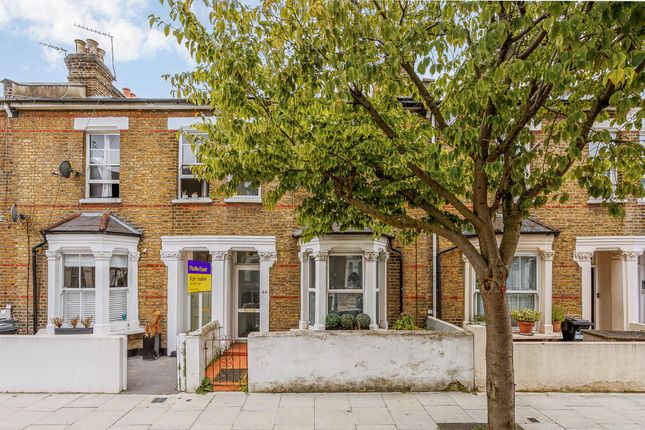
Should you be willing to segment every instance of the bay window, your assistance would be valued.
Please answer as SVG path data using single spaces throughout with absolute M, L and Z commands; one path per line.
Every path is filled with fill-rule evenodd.
M 90 317 L 94 318 L 95 312 L 95 265 L 93 256 L 90 254 L 66 254 L 63 259 L 64 271 L 62 291 L 63 317 L 64 321 L 68 322 L 77 316 L 81 318 Z
M 307 260 L 308 268 L 308 283 L 307 287 L 308 303 L 308 324 L 312 327 L 315 323 L 315 316 L 316 294 L 316 283 L 315 262 L 315 258 L 312 256 L 308 256 Z
M 87 138 L 87 182 L 86 197 L 90 199 L 115 199 L 120 197 L 120 135 L 117 133 L 88 133 Z
M 511 311 L 526 308 L 539 310 L 537 271 L 537 256 L 515 256 L 512 261 L 506 285 L 506 300 Z M 484 314 L 483 300 L 478 285 L 475 280 L 474 291 L 474 317 L 483 316 Z M 516 325 L 515 320 L 512 325 Z
M 198 178 L 193 172 L 193 167 L 204 164 L 199 161 L 198 155 L 202 137 L 196 134 L 193 144 L 184 132 L 180 138 L 179 163 L 179 199 L 196 199 L 201 198 L 205 199 L 209 197 L 209 185 L 207 180 Z
M 328 312 L 335 312 L 340 314 L 349 313 L 356 315 L 363 312 L 363 263 L 361 255 L 355 255 L 345 256 L 333 255 L 329 257 L 329 269 L 328 308 Z
M 128 275 L 128 259 L 127 255 L 119 254 L 113 254 L 110 260 L 109 287 L 109 311 L 110 321 L 123 321 L 127 320 Z

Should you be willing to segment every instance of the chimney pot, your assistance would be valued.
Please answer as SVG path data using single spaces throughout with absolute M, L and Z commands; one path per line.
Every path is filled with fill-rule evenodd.
M 97 56 L 101 62 L 104 62 L 105 50 L 102 49 L 97 47 L 97 52 L 96 50 Z
M 88 39 L 86 40 L 87 46 L 87 51 L 90 53 L 97 54 L 98 42 L 92 39 Z
M 125 96 L 125 97 L 129 98 L 131 93 L 130 89 L 126 87 L 123 88 L 123 92 Z
M 76 39 L 74 40 L 75 44 L 76 53 L 85 53 L 86 47 L 86 42 L 80 39 Z

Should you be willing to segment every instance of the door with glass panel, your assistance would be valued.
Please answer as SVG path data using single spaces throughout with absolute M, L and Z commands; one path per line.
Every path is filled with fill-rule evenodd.
M 201 292 L 189 293 L 189 304 L 190 308 L 189 317 L 190 331 L 195 331 L 211 321 L 211 308 L 212 304 L 211 297 L 211 291 Z M 193 251 L 192 256 L 192 260 L 208 262 L 211 261 L 209 252 L 205 251 Z
M 260 277 L 259 268 L 244 266 L 239 266 L 235 268 L 235 283 L 236 287 L 235 296 L 235 313 L 234 317 L 235 323 L 235 333 L 237 337 L 246 337 L 250 332 L 259 331 L 260 315 Z

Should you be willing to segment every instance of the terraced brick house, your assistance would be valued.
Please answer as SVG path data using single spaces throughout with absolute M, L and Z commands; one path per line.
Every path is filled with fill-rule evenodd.
M 405 246 L 394 237 L 376 237 L 369 231 L 335 231 L 304 243 L 293 212 L 301 196 L 289 194 L 271 211 L 262 204 L 262 196 L 273 184 L 256 185 L 250 180 L 239 184 L 236 196 L 227 197 L 215 194 L 215 184 L 195 178 L 190 167 L 200 162 L 186 136 L 195 133 L 195 124 L 213 113 L 180 99 L 140 99 L 127 89 L 118 90 L 96 42 L 76 40 L 76 52 L 66 56 L 68 83 L 24 83 L 4 79 L 4 99 L 0 99 L 2 216 L 0 220 L 0 308 L 10 304 L 23 334 L 54 330 L 52 319 L 91 316 L 94 334 L 126 333 L 137 348 L 143 323 L 151 321 L 158 310 L 162 316 L 162 346 L 169 355 L 176 351 L 176 337 L 216 319 L 229 336 L 244 337 L 250 332 L 298 329 L 324 330 L 327 312 L 364 312 L 371 316 L 371 329 L 386 328 L 404 311 L 421 326 L 429 313 L 458 324 L 474 319 L 483 311 L 471 266 L 450 243 L 426 235 Z M 568 314 L 591 319 L 601 328 L 629 329 L 643 327 L 645 316 L 645 201 L 624 201 L 627 217 L 616 220 L 572 183 L 570 203 L 546 205 L 525 222 L 509 280 L 510 307 L 531 307 L 542 310 L 541 333 L 551 333 L 551 304 L 562 305 Z M 210 267 L 210 281 L 206 287 L 189 286 L 190 273 L 197 266 Z

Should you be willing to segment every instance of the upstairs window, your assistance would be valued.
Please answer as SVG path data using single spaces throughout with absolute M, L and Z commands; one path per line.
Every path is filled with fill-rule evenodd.
M 92 199 L 115 199 L 120 197 L 120 134 L 98 133 L 93 133 L 87 135 L 87 186 L 86 197 Z
M 589 142 L 589 157 L 596 157 L 609 145 L 605 142 Z M 604 173 L 611 182 L 614 191 L 617 184 L 618 179 L 618 175 L 616 169 L 609 169 Z M 598 203 L 602 202 L 603 198 L 595 198 L 591 197 L 589 200 L 590 203 Z M 612 134 L 612 139 L 616 137 Z
M 199 149 L 201 145 L 201 136 L 195 136 L 194 149 L 190 141 L 185 134 L 182 134 L 180 140 L 179 163 L 180 163 L 179 174 L 179 199 L 188 199 L 209 198 L 209 188 L 208 181 L 198 179 L 192 170 L 194 166 L 202 165 L 198 158 Z
M 261 191 L 259 186 L 254 185 L 254 181 L 250 180 L 244 180 L 239 182 L 236 188 L 236 194 L 231 197 L 226 199 L 226 202 L 240 202 L 261 203 Z

